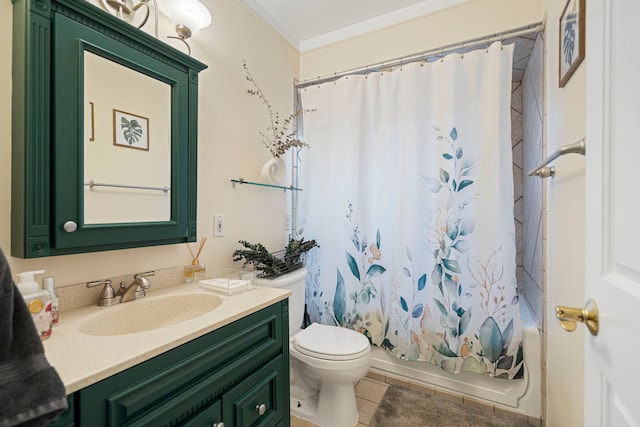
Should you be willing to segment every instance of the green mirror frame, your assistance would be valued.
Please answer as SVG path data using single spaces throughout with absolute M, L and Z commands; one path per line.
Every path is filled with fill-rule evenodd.
M 206 65 L 106 12 L 84 0 L 13 0 L 13 69 L 11 253 L 15 257 L 28 258 L 188 242 L 196 241 L 198 74 Z M 83 106 L 83 55 L 86 50 L 169 84 L 171 88 L 171 213 L 169 221 L 152 222 L 85 225 L 83 219 L 83 151 L 84 137 Z M 76 231 L 65 230 L 64 224 L 70 222 L 77 225 Z

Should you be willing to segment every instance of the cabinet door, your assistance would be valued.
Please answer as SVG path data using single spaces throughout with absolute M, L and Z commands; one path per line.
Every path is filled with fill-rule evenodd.
M 205 408 L 194 416 L 186 421 L 186 422 L 180 425 L 180 427 L 217 427 L 221 421 L 222 418 L 221 413 L 221 404 L 220 400 L 216 400 L 214 403 Z
M 55 52 L 53 63 L 54 84 L 53 119 L 56 124 L 53 134 L 53 218 L 52 229 L 56 253 L 71 253 L 124 247 L 141 246 L 188 241 L 189 225 L 187 211 L 189 194 L 187 190 L 189 146 L 181 141 L 181 123 L 187 123 L 189 108 L 189 75 L 183 71 L 152 57 L 141 55 L 139 51 L 96 30 L 64 16 L 55 15 L 53 36 Z M 111 98 L 103 95 L 110 92 L 118 93 L 115 88 L 89 89 L 98 85 L 91 76 L 99 66 L 88 67 L 93 56 L 104 62 L 103 67 L 114 67 L 112 79 L 118 80 L 123 75 L 139 84 L 153 85 L 167 104 L 162 108 L 154 108 L 143 102 L 126 118 L 122 115 L 116 121 L 116 116 L 126 103 L 115 95 Z M 123 211 L 133 207 L 142 197 L 151 207 L 159 203 L 167 209 L 168 218 L 161 215 L 153 220 L 114 218 L 112 209 Z M 95 99 L 97 103 L 96 123 L 113 122 L 113 136 L 111 130 L 97 133 L 96 143 L 89 142 L 83 133 L 78 131 L 85 122 L 84 107 Z M 138 147 L 118 144 L 116 136 L 127 118 L 145 124 L 140 132 L 145 145 Z M 149 137 L 159 117 L 170 122 L 167 140 Z M 94 180 L 108 186 L 114 184 L 129 188 L 108 188 L 107 192 L 88 186 Z M 89 207 L 94 203 L 103 206 L 101 213 L 93 218 Z M 151 188 L 168 187 L 171 191 L 137 190 L 131 188 L 141 185 Z M 170 164 L 171 174 L 153 174 L 153 168 L 165 168 Z M 118 163 L 119 173 L 109 174 L 110 165 L 114 161 Z M 159 156 L 158 145 L 168 145 Z M 95 146 L 99 142 L 102 146 L 99 155 Z M 70 229 L 64 225 L 70 222 L 76 225 Z M 95 83 L 84 87 L 84 81 Z M 113 82 L 105 81 L 105 86 Z
M 278 356 L 227 392 L 222 396 L 223 408 L 223 418 L 225 426 L 244 427 L 254 426 L 269 427 L 278 425 L 283 419 L 285 405 L 283 400 L 287 395 L 283 389 L 283 356 Z

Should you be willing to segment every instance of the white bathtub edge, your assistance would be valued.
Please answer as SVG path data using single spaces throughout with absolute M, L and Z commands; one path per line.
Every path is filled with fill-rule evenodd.
M 469 397 L 503 409 L 536 418 L 541 418 L 542 413 L 541 396 L 541 348 L 540 333 L 528 307 L 522 298 L 520 301 L 525 365 L 524 379 L 512 380 L 499 379 L 466 372 L 454 375 L 426 363 L 407 362 L 389 354 L 384 349 L 377 347 L 372 347 L 372 371 L 381 374 L 388 374 L 405 379 L 409 382 Z

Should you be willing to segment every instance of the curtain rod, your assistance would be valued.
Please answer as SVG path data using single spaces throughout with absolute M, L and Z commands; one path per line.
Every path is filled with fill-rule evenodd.
M 392 67 L 418 61 L 423 61 L 432 56 L 436 55 L 443 56 L 461 49 L 473 48 L 485 44 L 490 44 L 496 41 L 502 41 L 506 39 L 544 31 L 544 22 L 540 22 L 485 36 L 467 40 L 460 42 L 450 44 L 411 55 L 390 60 L 375 64 L 335 73 L 330 75 L 320 76 L 314 79 L 301 81 L 294 84 L 297 89 L 301 89 L 313 85 L 318 85 L 336 80 L 345 76 L 357 74 L 366 74 L 379 71 L 384 68 Z

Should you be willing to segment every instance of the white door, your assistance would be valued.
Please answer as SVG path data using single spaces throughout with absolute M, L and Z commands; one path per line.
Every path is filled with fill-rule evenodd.
M 599 309 L 599 332 L 597 337 L 587 333 L 585 347 L 585 426 L 640 426 L 640 302 L 640 44 L 637 33 L 640 20 L 640 0 L 588 0 L 586 10 L 587 116 L 586 178 L 586 297 L 595 300 Z

